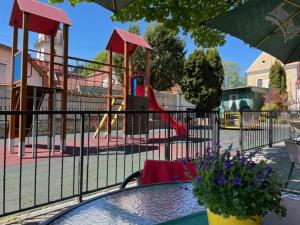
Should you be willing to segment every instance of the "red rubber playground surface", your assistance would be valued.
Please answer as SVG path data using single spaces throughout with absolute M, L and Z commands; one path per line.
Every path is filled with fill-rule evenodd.
M 150 157 L 154 154 L 163 157 L 165 156 L 165 146 L 168 141 L 169 140 L 162 135 L 150 135 L 147 143 L 144 137 L 136 136 L 132 138 L 128 136 L 126 139 L 126 145 L 122 137 L 111 137 L 109 143 L 107 138 L 93 138 L 91 133 L 89 137 L 86 133 L 84 139 L 84 155 L 103 155 L 110 154 L 110 151 L 118 151 L 118 154 L 135 154 L 148 153 Z M 18 155 L 18 146 L 15 144 L 14 152 L 10 153 L 7 146 L 5 150 L 6 154 L 6 166 L 17 165 L 21 163 L 24 164 L 28 164 L 35 163 L 35 161 L 48 160 L 49 158 L 74 157 L 80 157 L 80 146 L 81 142 L 78 134 L 75 139 L 73 135 L 68 135 L 66 141 L 66 146 L 63 155 L 60 151 L 60 142 L 59 138 L 56 138 L 55 150 L 52 154 L 47 145 L 47 137 L 38 137 L 37 152 L 36 158 L 32 153 L 32 144 L 26 144 L 25 150 L 25 154 L 21 159 Z M 185 158 L 185 153 L 186 143 L 184 139 L 174 136 L 170 137 L 171 143 L 170 149 L 171 151 L 171 155 L 176 158 Z M 4 166 L 4 144 L 0 144 L 0 165 Z

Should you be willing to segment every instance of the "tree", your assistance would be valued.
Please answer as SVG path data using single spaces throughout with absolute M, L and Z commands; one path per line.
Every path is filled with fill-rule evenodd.
M 100 51 L 94 58 L 93 61 L 99 62 L 102 63 L 108 63 L 108 55 L 107 51 L 103 50 L 104 51 Z
M 167 90 L 175 85 L 179 83 L 183 76 L 183 72 L 185 55 L 185 42 L 178 37 L 177 33 L 171 31 L 160 24 L 157 24 L 153 26 L 148 26 L 145 35 L 146 40 L 148 41 L 152 48 L 151 55 L 151 84 L 156 90 L 163 91 Z
M 223 64 L 225 77 L 224 78 L 223 88 L 234 88 L 242 86 L 245 86 L 246 84 L 245 76 L 241 77 L 241 69 L 238 63 L 237 63 L 233 61 L 224 61 Z
M 94 73 L 96 69 L 97 70 L 104 66 L 102 64 L 92 63 L 86 63 L 86 66 L 84 67 L 88 68 L 82 71 L 85 76 L 87 76 Z M 93 58 L 93 61 L 101 63 L 107 63 L 107 58 L 108 56 L 107 51 L 103 51 L 105 50 L 101 51 Z
M 287 88 L 286 81 L 286 73 L 284 68 L 280 62 L 276 60 L 274 64 L 271 67 L 269 77 L 271 86 L 279 89 L 281 94 L 287 93 L 286 92 Z
M 264 104 L 262 108 L 262 111 L 268 111 L 270 107 L 269 102 L 270 104 L 270 100 L 271 100 L 271 108 L 273 110 L 280 110 L 284 111 L 287 110 L 290 104 L 287 93 L 281 93 L 280 89 L 276 87 L 271 87 L 271 99 L 270 99 L 270 94 L 269 93 L 263 94 Z
M 219 106 L 220 105 L 222 90 L 222 85 L 224 78 L 224 71 L 220 57 L 216 49 L 211 49 L 206 51 L 202 50 L 195 50 L 188 58 L 185 63 L 184 68 L 184 76 L 181 82 L 181 89 L 185 99 L 193 104 L 195 104 L 198 110 L 203 111 L 209 111 Z
M 203 26 L 203 23 L 216 16 L 222 14 L 228 10 L 239 5 L 244 0 L 176 0 L 178 1 L 170 0 L 135 0 L 127 7 L 114 15 L 112 19 L 122 22 L 145 20 L 147 22 L 156 22 L 161 23 L 166 27 L 177 33 L 181 30 L 185 34 L 191 34 L 192 37 L 197 45 L 207 48 L 225 44 L 225 34 L 222 33 Z M 83 0 L 67 0 L 73 5 L 85 1 Z M 64 2 L 66 0 L 48 0 L 52 3 Z

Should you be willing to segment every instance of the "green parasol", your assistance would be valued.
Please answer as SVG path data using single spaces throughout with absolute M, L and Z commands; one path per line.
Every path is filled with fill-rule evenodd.
M 255 47 L 272 55 L 283 62 L 285 64 L 300 61 L 300 0 L 248 0 L 247 2 L 207 22 L 206 26 L 222 31 L 238 38 L 248 43 L 251 47 Z
M 132 2 L 135 0 L 90 0 L 102 6 L 107 9 L 108 9 L 113 12 L 117 12 L 121 10 L 127 6 Z

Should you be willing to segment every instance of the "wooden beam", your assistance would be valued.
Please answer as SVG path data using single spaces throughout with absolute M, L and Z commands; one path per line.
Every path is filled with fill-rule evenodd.
M 112 105 L 112 98 L 108 98 L 108 110 L 107 125 L 107 131 L 108 137 L 111 135 L 109 135 L 111 132 L 111 121 L 112 115 L 111 117 Z M 108 86 L 107 94 L 108 96 L 112 96 L 112 66 L 110 66 L 109 69 Z M 112 65 L 112 52 L 110 49 L 108 52 L 108 64 Z
M 146 64 L 145 68 L 146 66 L 145 71 L 146 69 L 145 73 L 146 85 L 145 91 L 146 89 L 146 95 L 149 96 L 150 80 L 150 51 L 148 48 L 146 51 Z
M 124 45 L 124 111 L 126 111 L 128 107 L 128 102 L 129 84 L 129 53 L 128 49 L 129 45 L 128 42 L 125 42 Z
M 129 87 L 130 91 L 128 92 L 133 93 L 132 87 L 132 83 L 134 68 L 134 66 L 133 59 L 132 54 L 129 59 Z
M 63 36 L 64 42 L 63 47 L 64 45 L 63 54 L 63 86 L 62 93 L 61 110 L 63 111 L 67 111 L 67 95 L 68 75 L 68 47 L 69 29 L 69 25 L 65 24 L 63 26 Z M 66 114 L 63 114 L 62 117 L 62 124 L 61 129 L 62 127 L 61 134 L 61 149 L 59 150 L 63 151 L 65 146 L 66 138 L 67 123 L 67 119 Z
M 21 75 L 20 96 L 20 111 L 25 111 L 27 108 L 27 75 L 28 55 L 28 48 L 29 28 L 29 14 L 25 12 L 23 14 L 23 45 L 22 54 L 21 71 Z M 23 156 L 25 148 L 25 144 L 26 124 L 26 115 L 20 115 L 19 130 L 19 156 Z
M 11 59 L 11 70 L 10 95 L 10 109 L 11 111 L 16 110 L 16 102 L 17 104 L 16 97 L 16 93 L 14 89 L 13 90 L 14 76 L 14 57 L 17 52 L 18 48 L 18 25 L 15 21 L 13 28 L 13 34 L 12 38 L 13 42 L 12 44 Z M 9 141 L 9 150 L 12 154 L 14 149 L 15 129 L 15 123 L 16 117 L 15 115 L 11 115 L 9 118 L 9 135 L 8 133 Z

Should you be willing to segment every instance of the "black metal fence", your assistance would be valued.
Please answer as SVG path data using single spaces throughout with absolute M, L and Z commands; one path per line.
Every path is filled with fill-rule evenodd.
M 105 126 L 101 128 L 99 134 L 95 136 L 94 133 L 100 122 L 107 112 L 76 111 L 66 112 L 33 111 L 29 112 L 1 111 L 0 116 L 0 217 L 76 197 L 81 199 L 83 195 L 120 184 L 130 174 L 143 168 L 144 159 L 169 160 L 175 160 L 194 157 L 201 154 L 208 147 L 216 148 L 219 142 L 219 112 L 199 113 L 194 111 L 142 112 L 111 112 L 110 116 L 114 119 L 111 134 L 107 135 Z M 9 116 L 20 116 L 25 114 L 28 120 L 32 121 L 30 129 L 27 133 L 25 150 L 23 155 L 18 157 L 18 140 L 16 139 L 12 149 L 8 134 Z M 61 119 L 63 115 L 67 115 L 67 130 L 66 145 L 62 150 L 60 146 L 61 138 Z M 48 116 L 52 116 L 53 123 L 49 124 Z M 125 119 L 127 120 L 125 133 Z
M 293 138 L 293 134 L 290 128 L 290 121 L 300 118 L 300 112 L 287 111 L 283 112 L 275 111 L 271 112 L 265 111 L 240 111 L 240 122 L 239 126 L 240 130 L 239 145 L 242 150 L 247 150 L 264 146 L 271 146 L 275 143 L 288 139 Z

